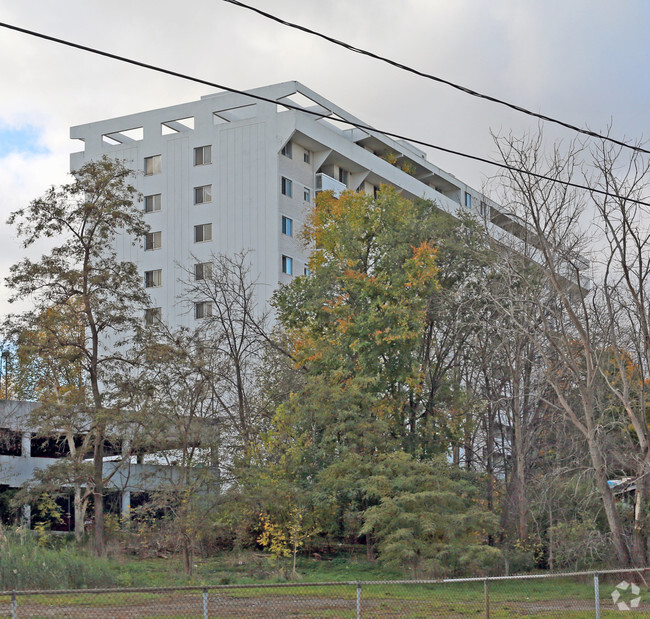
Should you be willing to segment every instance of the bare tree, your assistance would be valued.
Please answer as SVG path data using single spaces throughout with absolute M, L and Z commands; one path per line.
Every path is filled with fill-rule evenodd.
M 588 264 L 583 257 L 586 238 L 581 231 L 580 223 L 587 197 L 560 181 L 570 182 L 580 170 L 580 150 L 574 143 L 563 153 L 557 144 L 548 156 L 544 156 L 542 137 L 540 133 L 536 137 L 519 139 L 511 136 L 496 141 L 503 161 L 512 167 L 500 178 L 503 189 L 501 202 L 524 221 L 530 232 L 524 240 L 535 249 L 531 257 L 543 272 L 547 282 L 547 293 L 533 301 L 545 345 L 540 348 L 547 379 L 555 397 L 545 399 L 546 404 L 568 418 L 586 441 L 593 472 L 619 563 L 629 566 L 631 558 L 621 517 L 608 482 L 608 461 L 603 449 L 603 429 L 598 397 L 603 382 L 602 367 L 606 344 L 594 307 L 594 298 L 583 272 Z
M 216 413 L 219 419 L 221 449 L 225 451 L 223 463 L 248 463 L 259 454 L 260 425 L 264 423 L 264 409 L 259 406 L 258 377 L 263 368 L 269 349 L 279 346 L 270 337 L 270 320 L 268 311 L 258 308 L 256 285 L 250 274 L 247 256 L 245 252 L 232 257 L 222 255 L 212 256 L 208 263 L 198 263 L 186 282 L 187 294 L 198 322 L 198 335 L 203 341 L 203 345 L 213 362 L 213 387 L 212 396 Z
M 593 192 L 592 199 L 597 209 L 599 225 L 604 232 L 605 251 L 600 254 L 604 273 L 602 284 L 599 289 L 601 325 L 611 357 L 611 364 L 601 367 L 602 376 L 624 415 L 619 422 L 618 432 L 624 444 L 619 462 L 621 470 L 632 478 L 635 487 L 631 553 L 635 565 L 645 565 L 648 551 L 648 524 L 647 505 L 650 486 L 650 435 L 647 410 L 650 385 L 650 223 L 650 206 L 639 202 L 648 202 L 650 183 L 650 161 L 639 152 L 628 154 L 627 150 L 603 142 L 593 150 L 594 173 L 591 180 L 595 188 L 606 191 L 606 195 Z

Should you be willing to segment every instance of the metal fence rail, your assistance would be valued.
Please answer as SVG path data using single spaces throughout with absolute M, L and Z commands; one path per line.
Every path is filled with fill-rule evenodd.
M 33 590 L 0 592 L 0 617 L 63 617 L 89 619 L 100 618 L 177 617 L 213 618 L 252 617 L 259 619 L 283 617 L 391 618 L 456 617 L 500 617 L 523 616 L 568 618 L 601 617 L 619 617 L 621 611 L 634 616 L 650 617 L 650 568 L 634 570 L 618 570 L 461 579 L 335 582 L 239 585 L 219 585 L 199 587 L 141 588 L 121 588 L 82 590 Z

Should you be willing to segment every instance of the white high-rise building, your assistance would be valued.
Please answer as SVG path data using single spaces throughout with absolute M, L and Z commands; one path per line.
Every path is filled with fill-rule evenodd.
M 359 124 L 366 124 L 298 82 L 287 82 L 249 91 L 267 102 L 243 94 L 223 93 L 205 96 L 202 100 L 73 127 L 70 137 L 84 141 L 84 150 L 71 156 L 72 170 L 103 155 L 123 159 L 138 172 L 134 183 L 144 197 L 143 211 L 152 232 L 134 246 L 126 236 L 118 240 L 117 257 L 137 263 L 156 309 L 148 316 L 159 316 L 171 326 L 190 325 L 207 311 L 200 303 L 193 307 L 183 300 L 183 281 L 202 274 L 202 265 L 209 262 L 211 255 L 248 251 L 252 278 L 258 282 L 258 302 L 267 303 L 277 285 L 305 272 L 307 252 L 297 237 L 316 193 L 324 189 L 339 192 L 347 188 L 373 194 L 382 183 L 397 186 L 405 197 L 427 197 L 452 214 L 464 208 L 486 218 L 487 225 L 516 234 L 518 225 L 478 192 L 427 161 L 425 153 L 406 142 L 393 140 L 375 131 L 348 127 L 331 119 L 339 118 Z M 303 107 L 319 115 L 282 107 L 282 102 Z

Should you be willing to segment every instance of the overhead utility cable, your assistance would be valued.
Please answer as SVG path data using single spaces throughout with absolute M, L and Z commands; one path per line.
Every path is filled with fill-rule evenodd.
M 650 150 L 645 149 L 588 129 L 584 129 L 556 118 L 537 113 L 515 104 L 486 94 L 481 93 L 461 85 L 431 74 L 426 73 L 388 58 L 350 44 L 304 26 L 287 21 L 270 13 L 236 0 L 222 0 L 236 6 L 247 9 L 283 25 L 290 27 L 321 38 L 327 41 L 359 54 L 364 55 L 383 62 L 405 71 L 451 87 L 462 92 L 509 108 L 524 114 L 552 123 L 556 124 L 593 138 L 604 140 L 635 151 L 650 154 Z
M 316 117 L 320 119 L 324 118 L 365 131 L 376 133 L 396 139 L 403 140 L 439 151 L 533 177 L 570 187 L 586 190 L 590 192 L 639 204 L 650 207 L 650 203 L 580 184 L 562 180 L 474 155 L 451 149 L 399 134 L 375 128 L 365 124 L 336 117 L 330 117 L 326 114 L 298 106 L 234 88 L 147 63 L 69 41 L 2 22 L 0 22 L 1 27 L 87 52 L 151 70 L 164 74 L 205 85 L 260 101 L 266 102 Z

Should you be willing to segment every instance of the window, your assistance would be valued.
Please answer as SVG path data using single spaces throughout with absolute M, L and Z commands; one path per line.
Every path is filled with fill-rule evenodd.
M 291 275 L 293 274 L 293 260 L 291 257 L 283 255 L 282 258 L 282 272 L 286 274 Z
M 7 456 L 20 456 L 22 453 L 22 433 L 6 428 L 0 428 L 0 455 Z
M 194 309 L 195 319 L 201 319 L 212 316 L 212 303 L 208 301 L 198 302 L 194 304 Z
M 310 202 L 310 197 L 311 193 L 309 188 L 305 187 L 303 191 L 303 200 L 306 202 Z
M 194 204 L 201 204 L 211 202 L 211 185 L 204 186 L 194 187 Z
M 144 202 L 145 208 L 144 207 L 145 213 L 157 212 L 161 210 L 161 194 L 155 194 L 151 195 L 145 196 Z
M 309 164 L 310 162 L 310 155 L 311 155 L 310 151 L 306 150 L 305 150 L 303 154 L 303 158 L 304 162 Z
M 304 275 L 307 276 L 311 275 L 311 269 L 310 271 L 309 267 L 305 266 L 303 270 Z
M 146 234 L 145 239 L 145 249 L 146 251 L 150 250 L 161 249 L 161 231 L 155 232 L 150 232 Z
M 292 145 L 291 141 L 288 141 L 281 150 L 281 154 L 291 159 L 292 157 Z
M 470 194 L 467 192 L 465 192 L 465 205 L 467 208 L 471 208 L 472 204 L 471 199 L 471 194 Z
M 157 155 L 153 156 L 144 158 L 144 170 L 145 176 L 155 175 L 161 173 L 162 169 L 162 159 L 161 155 Z
M 339 168 L 339 178 L 338 180 L 346 185 L 348 184 L 348 171 L 342 168 Z
M 194 166 L 206 165 L 211 164 L 211 145 L 207 145 L 194 148 Z
M 489 215 L 489 211 L 487 203 L 481 199 L 480 204 L 480 215 L 484 217 L 486 217 Z
M 146 325 L 152 325 L 156 323 L 161 321 L 162 311 L 161 307 L 156 307 L 154 308 L 149 308 L 145 310 L 145 317 L 144 315 Z
M 282 177 L 281 184 L 281 190 L 282 194 L 288 197 L 292 197 L 292 181 L 284 177 Z
M 200 280 L 210 279 L 212 276 L 212 269 L 213 265 L 209 261 L 204 263 L 196 263 L 194 266 L 194 270 L 195 280 L 199 281 Z
M 162 286 L 162 268 L 157 270 L 145 271 L 145 287 L 147 288 L 158 287 Z
M 292 236 L 293 219 L 283 216 L 282 217 L 282 233 L 288 236 Z
M 208 223 L 194 226 L 194 242 L 196 243 L 208 241 L 212 240 L 212 223 Z

